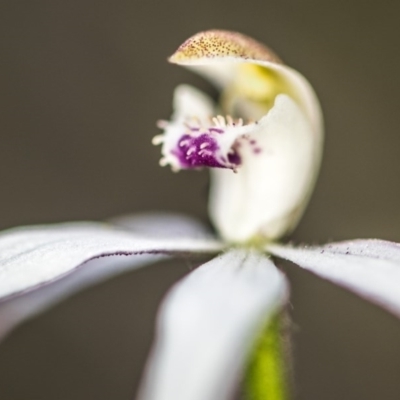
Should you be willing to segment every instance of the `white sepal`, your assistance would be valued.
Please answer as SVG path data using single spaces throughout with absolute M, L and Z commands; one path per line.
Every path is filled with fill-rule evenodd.
M 178 240 L 182 238 L 209 240 L 216 240 L 210 228 L 197 219 L 187 215 L 175 212 L 169 212 L 155 211 L 153 212 L 146 212 L 124 215 L 112 218 L 108 221 L 113 225 L 128 231 L 143 238 L 148 237 L 153 239 L 158 238 L 175 238 Z
M 19 228 L 3 232 L 0 236 L 0 300 L 38 288 L 50 283 L 76 270 L 89 261 L 96 258 L 115 255 L 150 254 L 169 254 L 187 252 L 214 253 L 219 251 L 224 246 L 213 238 L 192 238 L 183 236 L 157 237 L 146 235 L 142 236 L 113 228 L 111 225 L 97 223 L 69 223 L 55 225 Z
M 155 344 L 149 362 L 139 397 L 142 400 L 228 400 L 237 384 L 255 340 L 264 325 L 286 300 L 288 293 L 287 281 L 267 257 L 259 253 L 243 250 L 232 250 L 214 259 L 193 272 L 173 287 L 161 307 Z
M 379 240 L 358 240 L 334 243 L 323 246 L 298 248 L 278 245 L 270 245 L 265 249 L 273 254 L 289 261 L 353 292 L 367 300 L 382 307 L 400 318 L 400 244 Z
M 215 253 L 223 248 L 203 226 L 195 220 L 179 215 L 162 213 L 116 218 L 115 223 L 122 225 L 131 232 L 122 231 L 107 224 L 93 223 L 72 223 L 11 229 L 0 234 L 0 340 L 18 324 L 82 289 L 125 271 L 145 266 L 162 258 L 162 254 L 169 254 L 187 252 Z

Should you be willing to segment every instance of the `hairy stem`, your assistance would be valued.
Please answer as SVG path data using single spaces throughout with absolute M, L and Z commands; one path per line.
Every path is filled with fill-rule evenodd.
M 287 353 L 284 341 L 285 340 L 282 327 L 281 315 L 276 315 L 268 324 L 264 329 L 256 344 L 250 360 L 250 364 L 247 372 L 246 381 L 246 398 L 249 400 L 288 400 L 289 396 L 288 369 L 286 365 Z

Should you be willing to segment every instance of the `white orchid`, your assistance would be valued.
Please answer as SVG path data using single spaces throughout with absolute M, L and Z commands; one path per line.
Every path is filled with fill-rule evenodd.
M 192 272 L 173 287 L 162 304 L 158 320 L 157 335 L 139 394 L 141 400 L 222 400 L 230 398 L 249 360 L 249 356 L 262 332 L 288 300 L 288 284 L 284 275 L 275 266 L 269 256 L 274 255 L 290 261 L 358 294 L 400 317 L 400 244 L 377 240 L 358 240 L 315 247 L 294 247 L 278 244 L 277 240 L 294 228 L 304 210 L 318 171 L 322 145 L 322 119 L 317 99 L 311 87 L 302 75 L 286 66 L 268 49 L 254 40 L 236 33 L 221 31 L 208 31 L 196 35 L 184 43 L 171 58 L 171 62 L 184 65 L 211 79 L 221 91 L 221 103 L 217 106 L 205 95 L 188 86 L 179 86 L 175 93 L 175 111 L 171 121 L 159 123 L 164 132 L 153 141 L 162 145 L 162 165 L 170 164 L 174 170 L 211 167 L 210 216 L 219 235 L 215 237 L 196 221 L 177 215 L 144 215 L 116 220 L 111 223 L 74 223 L 11 229 L 0 234 L 0 332 L 3 336 L 24 319 L 31 317 L 75 291 L 122 271 L 147 265 L 164 255 L 175 256 L 188 253 L 221 254 Z M 264 392 L 271 399 L 282 399 L 284 395 L 279 371 L 268 371 Z

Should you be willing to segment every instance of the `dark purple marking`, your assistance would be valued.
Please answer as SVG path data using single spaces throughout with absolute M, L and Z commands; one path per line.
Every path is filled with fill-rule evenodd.
M 240 164 L 240 158 L 235 151 L 232 155 L 228 155 L 228 159 L 230 164 L 226 165 L 226 161 L 222 157 L 218 157 L 219 147 L 215 139 L 211 136 L 205 133 L 196 137 L 189 135 L 183 135 L 179 141 L 177 146 L 173 153 L 178 159 L 182 168 L 187 168 L 187 169 L 200 167 L 231 168 Z
M 235 150 L 232 154 L 228 154 L 228 159 L 230 163 L 235 165 L 236 166 L 240 165 L 241 163 L 241 159 L 239 155 Z
M 253 149 L 254 154 L 260 154 L 262 151 L 262 149 L 258 147 L 257 147 Z
M 241 147 L 241 144 L 239 140 L 236 140 L 233 146 L 231 151 L 228 155 L 228 159 L 230 163 L 236 165 L 236 166 L 240 165 L 242 161 L 240 156 L 239 153 L 239 147 Z

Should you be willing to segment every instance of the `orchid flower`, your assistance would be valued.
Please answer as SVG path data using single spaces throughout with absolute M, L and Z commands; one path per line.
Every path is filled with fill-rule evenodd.
M 192 218 L 170 214 L 149 214 L 116 219 L 108 223 L 71 223 L 10 229 L 0 234 L 0 333 L 3 337 L 24 319 L 32 317 L 75 291 L 123 271 L 148 265 L 162 257 L 190 254 L 218 255 L 183 278 L 168 293 L 159 312 L 155 341 L 144 375 L 139 394 L 141 400 L 230 400 L 253 354 L 257 354 L 264 330 L 270 337 L 280 312 L 289 299 L 289 285 L 283 273 L 275 266 L 271 255 L 285 259 L 351 291 L 400 317 L 400 244 L 377 240 L 357 240 L 310 247 L 293 247 L 279 243 L 297 224 L 305 208 L 317 175 L 322 151 L 323 125 L 318 101 L 308 81 L 298 72 L 288 67 L 270 50 L 256 41 L 238 33 L 214 30 L 200 33 L 187 40 L 169 60 L 208 77 L 222 93 L 218 105 L 204 94 L 189 86 L 178 86 L 174 98 L 174 113 L 170 121 L 161 121 L 158 126 L 165 131 L 152 142 L 162 145 L 161 165 L 170 165 L 173 170 L 211 168 L 209 213 L 218 235 L 213 234 Z M 254 398 L 283 399 L 285 394 L 274 346 L 267 346 L 266 362 L 255 364 L 255 376 L 264 376 L 254 382 Z

